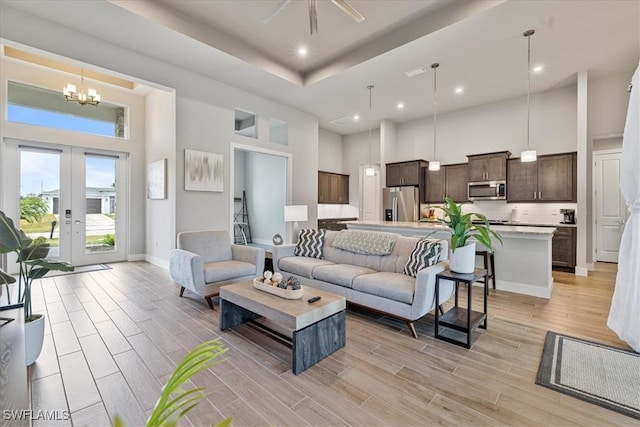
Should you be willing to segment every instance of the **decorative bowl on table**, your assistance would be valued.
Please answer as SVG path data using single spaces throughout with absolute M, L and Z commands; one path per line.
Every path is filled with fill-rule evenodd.
M 304 291 L 298 280 L 291 276 L 285 280 L 279 272 L 274 274 L 269 271 L 266 271 L 263 277 L 255 278 L 253 280 L 253 284 L 254 288 L 286 299 L 298 299 L 302 298 Z

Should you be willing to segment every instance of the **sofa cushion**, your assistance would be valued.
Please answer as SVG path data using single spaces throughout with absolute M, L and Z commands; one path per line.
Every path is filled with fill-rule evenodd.
M 224 261 L 208 263 L 203 264 L 204 274 L 206 283 L 212 283 L 256 274 L 256 266 L 246 262 L 230 260 L 231 261 Z
M 370 274 L 360 275 L 353 280 L 352 289 L 365 293 L 389 299 L 408 304 L 412 304 L 415 290 L 415 286 L 416 278 L 399 273 L 385 272 L 377 272 Z
M 333 247 L 360 254 L 371 255 L 386 255 L 390 254 L 399 235 L 391 233 L 356 230 L 340 230 L 332 243 Z
M 319 259 L 323 259 L 323 249 L 325 230 L 323 229 L 319 230 L 313 229 L 304 229 L 300 232 L 294 252 L 295 256 L 311 257 Z
M 442 246 L 439 240 L 426 238 L 422 238 L 417 241 L 404 267 L 404 274 L 416 277 L 418 272 L 419 271 L 425 268 L 436 264 L 439 260 L 442 249 Z
M 312 273 L 316 267 L 326 265 L 331 265 L 335 264 L 330 261 L 308 257 L 293 256 L 280 259 L 278 262 L 278 267 L 284 274 L 286 272 L 309 278 L 313 277 Z
M 363 267 L 346 264 L 331 264 L 333 265 L 318 266 L 313 271 L 313 278 L 345 287 L 352 288 L 352 283 L 355 278 L 361 275 L 374 273 L 377 271 Z

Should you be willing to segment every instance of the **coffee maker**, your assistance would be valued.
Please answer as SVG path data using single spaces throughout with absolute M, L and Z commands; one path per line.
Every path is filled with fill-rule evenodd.
M 560 209 L 560 211 L 563 215 L 563 221 L 560 222 L 563 224 L 575 224 L 575 210 L 573 209 Z

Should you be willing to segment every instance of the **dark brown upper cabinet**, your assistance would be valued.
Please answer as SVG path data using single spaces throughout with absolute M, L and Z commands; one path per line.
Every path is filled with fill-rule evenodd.
M 394 163 L 390 163 L 386 165 L 386 186 L 389 187 L 412 186 L 421 186 L 423 177 L 422 168 L 427 166 L 428 162 L 421 160 L 417 160 L 413 161 L 410 161 Z
M 424 194 L 424 198 L 423 203 L 443 203 L 446 195 L 456 202 L 463 202 L 467 201 L 467 185 L 468 181 L 467 174 L 467 164 L 455 164 L 443 166 L 437 171 L 431 171 L 426 168 L 423 169 L 425 177 Z
M 349 204 L 349 175 L 340 174 L 328 172 L 318 171 L 318 203 L 329 204 Z
M 446 189 L 446 167 L 442 166 L 440 170 L 436 171 L 432 171 L 427 168 L 423 168 L 424 176 L 425 174 L 424 197 L 423 203 L 443 203 Z
M 468 182 L 489 181 L 498 181 L 505 180 L 507 176 L 506 167 L 507 158 L 512 154 L 508 151 L 494 153 L 473 155 L 468 155 Z
M 454 201 L 459 203 L 468 201 L 468 164 L 454 164 L 446 166 L 445 194 Z
M 535 162 L 521 162 L 519 158 L 509 159 L 508 163 L 507 190 L 507 202 L 577 202 L 577 196 L 576 153 L 559 154 L 539 156 Z

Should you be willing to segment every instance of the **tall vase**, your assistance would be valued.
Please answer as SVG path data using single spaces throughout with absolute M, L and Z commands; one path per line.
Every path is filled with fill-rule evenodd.
M 29 366 L 34 363 L 39 356 L 43 347 L 44 333 L 45 319 L 44 315 L 40 315 L 35 319 L 25 323 L 25 357 L 26 365 Z
M 476 244 L 474 240 L 461 247 L 456 248 L 455 251 L 449 250 L 449 258 L 450 270 L 455 273 L 468 274 L 473 273 L 475 266 L 475 250 Z

